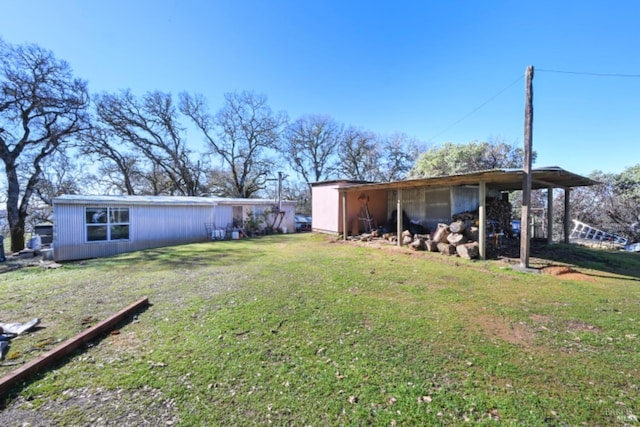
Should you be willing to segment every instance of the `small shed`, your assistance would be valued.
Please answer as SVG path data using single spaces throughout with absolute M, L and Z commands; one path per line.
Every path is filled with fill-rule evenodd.
M 386 224 L 401 242 L 401 232 L 408 224 L 402 224 L 403 218 L 429 230 L 434 230 L 438 223 L 449 223 L 453 215 L 467 211 L 480 211 L 481 220 L 485 215 L 487 199 L 502 197 L 502 193 L 522 189 L 524 171 L 519 169 L 493 169 L 449 176 L 415 179 L 383 183 L 368 183 L 344 180 L 320 182 L 312 184 L 312 200 L 313 230 L 321 232 L 355 235 Z M 565 236 L 568 236 L 570 188 L 597 184 L 593 180 L 570 172 L 556 166 L 532 169 L 532 189 L 552 189 L 558 188 L 565 191 Z M 480 221 L 480 236 L 486 236 L 486 221 Z M 484 238 L 480 242 L 481 257 L 484 257 Z M 391 225 L 389 218 L 396 218 Z M 407 215 L 396 215 L 399 211 Z M 550 196 L 548 203 L 553 203 Z
M 341 234 L 343 230 L 343 214 L 346 214 L 347 234 L 359 234 L 362 224 L 360 218 L 366 218 L 365 206 L 358 198 L 364 194 L 368 199 L 369 216 L 375 218 L 385 218 L 387 213 L 387 193 L 386 189 L 378 190 L 372 189 L 362 193 L 350 192 L 346 195 L 346 213 L 343 208 L 344 200 L 339 196 L 347 189 L 358 185 L 374 184 L 368 181 L 342 180 L 332 180 L 312 184 L 312 230 L 325 233 L 336 233 Z
M 53 199 L 53 257 L 57 261 L 92 258 L 157 247 L 208 241 L 218 236 L 217 230 L 225 231 L 234 226 L 241 226 L 251 214 L 261 214 L 266 211 L 273 212 L 276 207 L 272 199 L 245 199 L 206 197 L 146 196 L 89 196 L 65 195 Z M 282 201 L 279 208 L 282 215 L 282 221 L 276 225 L 283 232 L 291 232 L 295 230 L 294 216 L 296 203 L 292 201 Z

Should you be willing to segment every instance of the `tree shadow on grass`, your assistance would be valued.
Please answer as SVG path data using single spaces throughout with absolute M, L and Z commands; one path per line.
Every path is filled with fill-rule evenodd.
M 610 249 L 597 249 L 565 244 L 559 244 L 547 245 L 537 244 L 532 247 L 532 254 L 537 257 L 557 262 L 575 265 L 577 267 L 636 278 L 634 280 L 640 281 L 640 254 L 631 252 L 608 250 Z
M 139 266 L 146 270 L 153 269 L 162 270 L 179 268 L 192 270 L 201 268 L 239 266 L 250 262 L 257 257 L 268 255 L 270 246 L 279 242 L 286 242 L 287 236 L 274 235 L 237 240 L 212 241 L 155 248 L 121 254 L 115 256 L 81 261 L 73 261 L 65 264 L 71 267 L 75 265 L 90 265 L 98 267 L 120 266 L 125 265 L 129 268 L 135 268 Z

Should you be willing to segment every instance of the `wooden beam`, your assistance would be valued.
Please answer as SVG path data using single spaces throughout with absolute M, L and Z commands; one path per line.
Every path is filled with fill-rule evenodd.
M 567 188 L 566 186 L 558 184 L 555 184 L 545 180 L 536 179 L 532 179 L 532 182 L 535 183 L 540 184 L 540 185 L 553 188 L 553 187 L 557 187 L 563 189 Z
M 523 180 L 522 210 L 521 221 L 520 256 L 520 268 L 528 268 L 530 252 L 530 211 L 532 179 L 532 174 L 531 170 L 532 164 L 532 136 L 533 114 L 533 96 L 532 83 L 534 71 L 533 66 L 528 66 L 526 72 L 526 80 L 525 87 L 526 91 L 525 110 L 524 145 Z
M 549 244 L 553 243 L 553 186 L 547 188 L 547 243 Z
M 398 188 L 397 193 L 397 246 L 402 246 L 403 219 L 402 210 L 402 188 Z
M 481 181 L 479 187 L 479 238 L 478 236 L 479 244 L 479 258 L 483 260 L 486 259 L 486 228 L 487 224 L 486 217 L 486 183 L 483 181 Z
M 570 220 L 571 215 L 570 208 L 570 189 L 568 188 L 564 190 L 565 195 L 564 202 L 564 243 L 569 244 L 570 242 L 569 238 L 570 234 L 571 218 Z
M 18 382 L 32 375 L 36 372 L 76 350 L 80 346 L 104 334 L 133 313 L 145 307 L 149 304 L 147 297 L 144 297 L 105 320 L 73 337 L 21 367 L 11 372 L 0 379 L 0 396 L 4 395 L 8 390 Z
M 346 191 L 342 191 L 342 210 L 343 236 L 343 240 L 346 241 L 347 239 L 347 193 Z

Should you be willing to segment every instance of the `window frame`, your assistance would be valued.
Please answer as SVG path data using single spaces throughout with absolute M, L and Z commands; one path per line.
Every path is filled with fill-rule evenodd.
M 131 240 L 131 226 L 130 207 L 126 206 L 104 206 L 94 205 L 92 206 L 85 206 L 84 211 L 84 242 L 92 244 L 126 242 Z M 101 227 L 105 229 L 105 238 L 91 239 L 90 229 L 93 228 L 97 229 Z M 114 227 L 122 228 L 126 226 L 126 238 L 113 238 Z M 95 216 L 101 212 L 105 214 Z M 88 218 L 95 217 L 93 221 Z

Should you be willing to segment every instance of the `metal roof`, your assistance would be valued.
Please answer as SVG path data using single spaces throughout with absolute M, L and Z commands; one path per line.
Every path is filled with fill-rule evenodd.
M 484 181 L 489 187 L 504 191 L 522 190 L 524 173 L 523 169 L 494 169 L 447 176 L 413 179 L 385 183 L 363 184 L 355 184 L 344 188 L 346 192 L 356 191 L 389 189 L 387 190 L 425 187 L 461 186 L 468 185 L 476 185 Z M 600 183 L 591 179 L 565 170 L 555 166 L 532 169 L 532 189 L 538 189 L 551 187 L 558 188 L 567 188 L 596 185 Z
M 369 184 L 373 184 L 376 182 L 363 180 L 340 179 L 335 179 L 331 180 L 324 181 L 314 182 L 309 185 L 313 186 L 323 186 L 336 184 L 337 185 L 343 184 L 346 185 Z
M 273 199 L 258 199 L 236 198 L 210 197 L 170 196 L 105 195 L 64 195 L 54 198 L 53 203 L 74 204 L 115 204 L 138 205 L 199 205 L 207 205 L 211 206 L 220 205 L 272 205 L 276 203 Z M 295 201 L 282 201 L 283 204 L 295 204 Z

